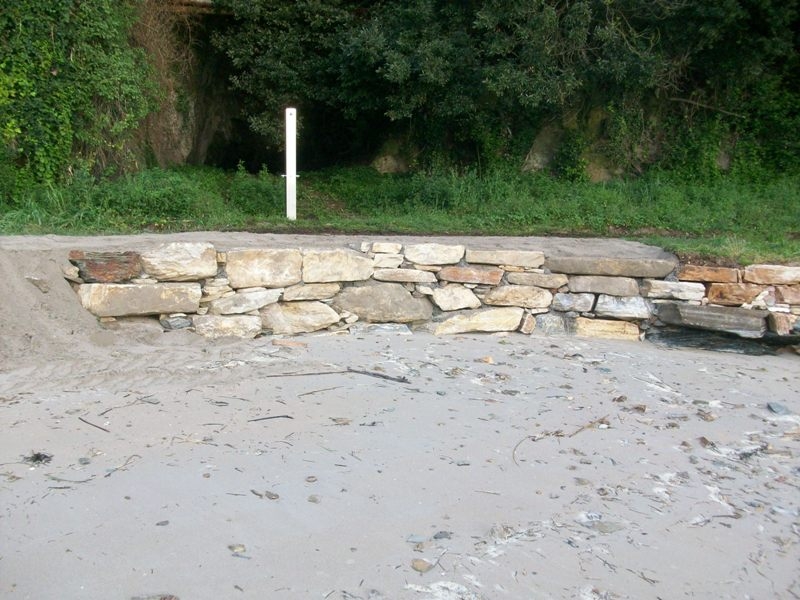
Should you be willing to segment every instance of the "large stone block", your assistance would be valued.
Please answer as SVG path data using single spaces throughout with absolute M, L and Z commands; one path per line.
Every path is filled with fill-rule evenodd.
M 371 251 L 374 253 L 397 254 L 401 253 L 402 248 L 402 244 L 398 243 L 388 242 L 374 242 L 371 246 Z
M 406 258 L 409 262 L 426 265 L 435 265 L 454 264 L 459 262 L 464 255 L 466 248 L 462 245 L 448 245 L 432 243 L 406 245 L 404 253 Z
M 146 315 L 169 313 L 193 313 L 198 309 L 201 296 L 201 288 L 199 283 L 118 284 L 109 284 L 91 283 L 78 286 L 78 295 L 82 306 L 98 317 L 112 317 Z
M 545 262 L 546 267 L 553 272 L 579 275 L 596 275 L 646 278 L 663 278 L 675 269 L 678 259 L 665 254 L 665 258 L 641 258 L 549 257 Z
M 483 300 L 485 304 L 499 306 L 516 306 L 524 308 L 545 308 L 549 307 L 554 297 L 549 290 L 533 286 L 513 285 L 506 285 L 497 287 L 491 290 L 484 296 Z
M 582 337 L 613 339 L 619 339 L 637 341 L 641 338 L 638 326 L 632 322 L 600 319 L 592 319 L 577 317 L 574 323 L 574 331 L 575 335 Z
M 633 296 L 639 294 L 639 287 L 635 279 L 624 277 L 590 276 L 573 276 L 569 278 L 569 288 L 570 292 L 604 294 L 618 296 Z
M 137 253 L 131 251 L 119 252 L 86 252 L 78 250 L 74 250 L 69 253 L 69 261 L 78 268 L 78 275 L 85 283 L 122 283 L 141 276 L 142 268 L 141 256 Z
M 394 322 L 401 323 L 427 321 L 431 318 L 433 308 L 431 303 L 425 298 L 415 298 L 402 284 L 394 283 L 372 283 L 367 285 L 348 287 L 342 290 L 333 300 L 333 306 L 340 312 L 345 311 L 355 314 L 362 320 L 373 322 Z
M 234 337 L 247 339 L 254 338 L 262 332 L 262 321 L 260 316 L 252 315 L 219 316 L 214 315 L 192 315 L 192 322 L 196 333 L 210 339 L 229 337 Z
M 648 319 L 651 314 L 650 304 L 640 296 L 621 297 L 602 294 L 598 296 L 594 311 L 598 316 L 605 317 L 610 317 L 620 319 Z
M 489 332 L 514 331 L 518 329 L 525 314 L 523 308 L 513 307 L 487 309 L 468 314 L 456 315 L 439 324 L 433 332 L 437 335 L 474 332 Z
M 296 302 L 272 304 L 262 308 L 260 312 L 264 329 L 275 334 L 283 334 L 288 335 L 318 331 L 338 322 L 340 317 L 337 312 L 324 303 L 316 301 L 302 301 Z
M 262 288 L 249 290 L 245 293 L 238 293 L 214 300 L 209 303 L 209 314 L 216 315 L 243 314 L 259 309 L 267 305 L 278 302 L 284 289 L 270 289 Z
M 529 285 L 548 289 L 552 290 L 557 289 L 568 284 L 568 275 L 560 274 L 533 273 L 527 272 L 522 272 L 520 273 L 508 273 L 507 278 L 508 282 L 512 284 L 523 285 Z
M 373 269 L 392 268 L 398 268 L 404 261 L 404 256 L 401 254 L 375 254 L 373 258 Z
M 499 284 L 503 276 L 503 272 L 501 269 L 474 267 L 459 267 L 451 266 L 442 268 L 438 273 L 438 278 L 443 281 L 462 283 L 469 283 L 495 286 Z
M 793 305 L 800 305 L 800 285 L 794 286 L 776 286 L 775 291 L 775 296 L 778 303 Z
M 701 283 L 682 281 L 677 282 L 651 279 L 646 279 L 641 286 L 641 291 L 643 295 L 649 298 L 672 299 L 691 301 L 698 301 L 702 300 L 706 292 L 705 284 Z
M 434 303 L 443 311 L 449 311 L 465 309 L 476 309 L 481 307 L 481 302 L 473 292 L 461 285 L 455 284 L 451 284 L 444 287 L 433 289 L 432 296 Z
M 562 335 L 567 333 L 567 324 L 564 317 L 559 314 L 550 312 L 550 313 L 539 314 L 535 316 L 536 324 L 536 330 L 547 335 Z
M 303 279 L 305 283 L 351 282 L 369 279 L 373 273 L 373 260 L 355 252 L 343 249 L 333 250 L 305 250 L 303 254 Z
M 395 282 L 422 283 L 436 283 L 437 279 L 435 274 L 431 272 L 412 269 L 384 268 L 386 269 L 376 269 L 373 274 L 373 278 L 378 281 Z
M 699 306 L 676 302 L 667 302 L 656 305 L 657 316 L 662 322 L 672 325 L 732 333 L 742 337 L 755 338 L 763 336 L 766 329 L 766 320 L 767 312 L 760 310 L 713 306 Z
M 230 286 L 234 288 L 262 287 L 273 288 L 281 288 L 296 284 L 301 281 L 301 271 L 303 262 L 302 255 L 298 249 L 268 249 L 248 248 L 228 250 L 227 254 L 226 271 Z
M 709 303 L 732 306 L 736 306 L 752 302 L 760 293 L 766 289 L 765 287 L 753 284 L 741 283 L 713 283 L 709 285 L 707 295 Z
M 800 283 L 800 267 L 773 265 L 752 265 L 745 268 L 743 276 L 744 281 L 749 283 L 762 284 L 788 285 Z
M 171 242 L 142 253 L 141 258 L 144 271 L 153 278 L 162 281 L 191 281 L 214 277 L 217 273 L 217 254 L 213 245 L 209 243 Z
M 739 282 L 739 273 L 738 269 L 722 267 L 705 266 L 695 265 L 683 265 L 678 270 L 677 275 L 679 280 L 684 281 L 700 282 L 735 283 Z
M 785 313 L 780 313 L 770 312 L 768 316 L 768 327 L 770 331 L 782 336 L 787 336 L 793 334 L 800 318 L 796 315 Z
M 589 312 L 593 309 L 596 295 L 588 293 L 557 293 L 554 297 L 552 305 L 553 310 L 564 312 L 574 311 L 575 312 Z
M 336 295 L 341 289 L 340 283 L 319 283 L 317 284 L 299 284 L 286 288 L 283 293 L 283 301 L 323 300 L 329 299 Z
M 466 252 L 466 262 L 471 263 L 497 265 L 506 265 L 530 268 L 539 268 L 544 262 L 544 253 L 539 251 L 488 250 L 472 250 L 468 249 Z

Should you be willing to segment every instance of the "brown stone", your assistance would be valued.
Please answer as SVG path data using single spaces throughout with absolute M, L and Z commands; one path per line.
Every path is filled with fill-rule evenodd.
M 775 291 L 775 296 L 778 303 L 793 305 L 800 305 L 800 285 L 793 286 L 776 286 Z
M 739 282 L 739 270 L 732 268 L 707 266 L 693 265 L 684 265 L 679 268 L 677 275 L 679 280 L 684 281 L 706 282 L 713 283 L 735 283 Z
M 752 302 L 765 288 L 762 286 L 743 283 L 713 283 L 709 285 L 707 295 L 709 303 L 730 306 L 736 306 Z
M 568 284 L 568 277 L 563 274 L 551 274 L 528 272 L 520 273 L 508 273 L 508 283 L 522 285 L 529 285 L 553 290 Z
M 590 319 L 582 317 L 575 318 L 574 329 L 575 335 L 582 337 L 600 338 L 609 339 L 624 339 L 634 341 L 640 340 L 640 334 L 638 326 L 632 322 L 600 319 Z
M 502 279 L 504 272 L 500 269 L 473 267 L 461 267 L 449 266 L 441 269 L 438 273 L 438 278 L 444 281 L 490 285 L 494 286 L 499 284 Z
M 798 320 L 798 316 L 787 313 L 782 313 L 770 312 L 767 320 L 769 330 L 777 334 L 777 335 L 786 336 L 791 335 Z
M 745 268 L 743 277 L 745 282 L 759 284 L 765 284 L 788 285 L 800 283 L 800 267 L 796 267 L 775 265 L 752 265 Z
M 78 268 L 80 278 L 87 283 L 121 283 L 140 276 L 142 269 L 141 256 L 136 252 L 129 251 L 123 252 L 86 252 L 79 250 L 74 250 L 69 253 L 69 261 Z

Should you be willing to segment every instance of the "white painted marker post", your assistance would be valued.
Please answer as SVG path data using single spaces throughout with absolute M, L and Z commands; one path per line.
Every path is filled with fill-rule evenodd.
M 296 164 L 296 108 L 287 108 L 285 112 L 286 129 L 286 215 L 288 220 L 296 220 L 296 187 L 297 183 Z

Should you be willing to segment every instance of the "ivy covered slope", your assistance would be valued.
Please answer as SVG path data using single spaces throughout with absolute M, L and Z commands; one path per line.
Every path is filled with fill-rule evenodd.
M 149 65 L 144 52 L 130 45 L 129 31 L 137 16 L 137 2 L 114 0 L 93 0 L 89 2 L 70 0 L 13 0 L 0 7 L 0 135 L 5 156 L 0 157 L 6 166 L 10 163 L 40 181 L 52 181 L 63 177 L 71 167 L 81 166 L 99 175 L 105 169 L 117 170 L 133 159 L 126 145 L 144 117 L 155 108 L 158 91 L 151 82 Z
M 478 0 L 457 3 L 440 0 L 301 0 L 290 3 L 273 0 L 216 0 L 219 7 L 232 16 L 215 36 L 216 45 L 231 58 L 233 84 L 245 95 L 250 126 L 278 142 L 275 115 L 288 103 L 299 105 L 317 139 L 338 138 L 340 153 L 355 145 L 379 144 L 390 131 L 420 150 L 464 162 L 503 160 L 526 152 L 543 124 L 556 121 L 572 131 L 565 158 L 582 153 L 581 145 L 602 138 L 606 155 L 624 171 L 636 174 L 656 162 L 668 167 L 690 168 L 703 175 L 715 170 L 720 152 L 740 163 L 766 165 L 776 170 L 796 169 L 800 163 L 799 119 L 798 0 L 721 0 L 709 3 L 678 0 Z

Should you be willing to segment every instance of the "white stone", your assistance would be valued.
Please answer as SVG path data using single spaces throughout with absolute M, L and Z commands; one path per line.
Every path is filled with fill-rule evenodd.
M 524 313 L 524 309 L 517 307 L 487 309 L 468 314 L 456 315 L 439 324 L 433 332 L 437 335 L 476 332 L 488 332 L 515 331 L 520 326 Z
M 194 313 L 199 306 L 201 291 L 199 283 L 120 284 L 101 284 L 82 284 L 78 286 L 78 295 L 82 306 L 98 317 L 107 317 L 153 315 L 175 312 Z
M 395 254 L 400 254 L 402 250 L 402 244 L 398 243 L 386 242 L 376 242 L 372 244 L 372 252 L 376 253 Z
M 302 255 L 298 249 L 269 249 L 247 248 L 243 249 L 228 250 L 227 255 L 226 271 L 231 287 L 236 288 L 258 287 L 281 288 L 301 282 Z
M 457 284 L 451 284 L 444 287 L 433 289 L 432 298 L 435 304 L 443 311 L 449 311 L 465 309 L 476 309 L 481 307 L 481 303 L 473 291 Z
M 409 262 L 416 263 L 423 265 L 433 265 L 456 264 L 463 258 L 465 251 L 465 246 L 461 245 L 447 245 L 435 243 L 425 243 L 423 244 L 417 244 L 407 245 L 405 249 L 405 254 L 406 258 Z
M 426 271 L 421 271 L 414 269 L 407 269 L 390 268 L 386 269 L 376 269 L 373 274 L 373 278 L 379 281 L 400 282 L 423 283 L 433 283 L 437 282 L 436 274 Z
M 650 298 L 689 300 L 702 300 L 706 293 L 706 289 L 704 283 L 686 282 L 677 282 L 649 279 L 645 279 L 641 286 L 641 290 L 644 296 Z
M 150 276 L 160 281 L 193 281 L 215 276 L 217 271 L 216 249 L 209 243 L 171 242 L 142 253 L 141 258 L 144 271 Z
M 283 297 L 283 301 L 320 300 L 330 299 L 340 291 L 341 287 L 340 283 L 328 283 L 306 284 L 301 283 L 284 289 Z
M 549 307 L 554 297 L 549 290 L 533 286 L 513 285 L 504 285 L 492 289 L 483 298 L 484 303 L 489 305 L 510 306 L 517 306 L 525 308 L 544 308 Z
M 300 301 L 287 303 L 272 304 L 260 310 L 264 329 L 275 334 L 283 334 L 287 335 L 317 331 L 339 322 L 340 315 L 326 304 L 318 301 Z
M 209 305 L 209 313 L 213 315 L 244 314 L 261 308 L 269 304 L 275 303 L 280 299 L 283 289 L 269 289 L 261 288 L 258 290 L 252 290 L 246 293 L 241 292 L 233 295 L 212 301 Z
M 594 311 L 599 316 L 610 317 L 622 319 L 648 319 L 651 315 L 651 309 L 649 304 L 645 299 L 640 296 L 621 297 L 603 294 L 598 296 Z
M 248 338 L 253 338 L 260 334 L 262 330 L 262 322 L 260 316 L 241 315 L 229 316 L 205 315 L 196 315 L 192 317 L 192 322 L 196 332 L 204 337 L 212 339 L 227 337 Z
M 384 254 L 376 254 L 373 258 L 373 268 L 379 269 L 380 268 L 398 268 L 404 261 L 404 256 L 401 254 Z
M 305 250 L 303 254 L 303 275 L 302 280 L 306 283 L 349 282 L 367 280 L 373 275 L 373 263 L 371 259 L 353 251 L 341 249 L 333 250 Z

